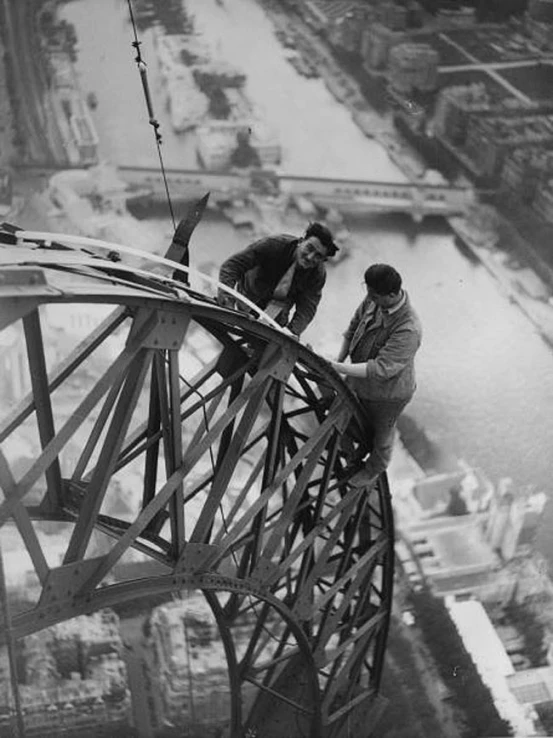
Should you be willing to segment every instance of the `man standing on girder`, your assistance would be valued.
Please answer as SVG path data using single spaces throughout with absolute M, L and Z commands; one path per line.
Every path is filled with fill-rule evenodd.
M 370 448 L 370 455 L 362 470 L 356 473 L 349 481 L 352 486 L 370 488 L 389 464 L 392 453 L 395 428 L 399 416 L 412 397 L 416 388 L 414 358 L 421 344 L 422 332 L 420 320 L 411 305 L 407 294 L 402 288 L 402 276 L 392 267 L 385 264 L 374 264 L 365 271 L 364 278 L 367 295 L 355 312 L 344 337 L 337 361 L 329 362 L 337 371 L 347 376 L 350 385 L 370 419 L 372 436 L 364 446 Z M 348 355 L 352 363 L 344 363 Z
M 316 222 L 310 224 L 302 237 L 282 234 L 262 238 L 227 259 L 220 268 L 219 280 L 222 284 L 235 289 L 264 311 L 297 338 L 304 331 L 315 315 L 326 279 L 325 262 L 338 251 L 329 228 Z M 231 294 L 219 289 L 217 300 L 222 307 L 246 309 Z M 290 318 L 292 307 L 294 311 Z

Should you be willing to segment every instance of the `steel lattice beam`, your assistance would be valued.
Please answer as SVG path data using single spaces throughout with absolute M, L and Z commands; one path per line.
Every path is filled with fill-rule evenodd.
M 322 359 L 275 328 L 246 315 L 225 310 L 168 277 L 151 275 L 146 286 L 143 268 L 133 281 L 133 270 L 73 249 L 56 252 L 32 241 L 0 250 L 0 272 L 9 266 L 11 276 L 0 282 L 2 325 L 20 330 L 27 343 L 26 355 L 32 379 L 31 392 L 0 420 L 0 438 L 5 442 L 34 430 L 41 442 L 30 468 L 17 478 L 9 452 L 0 453 L 0 533 L 15 525 L 36 572 L 39 596 L 32 609 L 12 615 L 9 635 L 4 628 L 2 639 L 20 639 L 53 623 L 137 597 L 189 588 L 203 591 L 219 626 L 229 670 L 233 738 L 247 730 L 275 738 L 289 734 L 292 722 L 311 736 L 337 737 L 350 712 L 375 699 L 378 690 L 390 614 L 393 571 L 393 521 L 386 478 L 369 494 L 349 488 L 342 478 L 345 462 L 341 439 L 347 433 L 362 438 L 366 421 L 350 391 Z M 113 305 L 117 307 L 55 367 L 48 369 L 47 307 L 54 304 Z M 114 571 L 132 548 L 163 564 L 163 574 L 138 580 L 114 583 Z M 47 520 L 68 521 L 62 565 L 49 564 L 40 525 Z M 125 515 L 118 512 L 121 479 L 133 474 L 141 477 Z M 74 387 L 85 369 L 93 377 L 84 393 L 77 393 L 72 409 L 66 408 L 64 387 Z M 246 612 L 255 619 L 239 659 L 236 650 L 237 630 Z M 95 531 L 107 533 L 113 542 L 107 550 L 94 550 Z M 241 690 L 247 686 L 257 692 L 253 704 L 243 712 Z M 69 461 L 64 455 L 68 447 L 84 437 L 79 455 Z M 39 282 L 25 283 L 29 265 L 40 272 Z M 96 357 L 105 356 L 110 345 L 110 359 L 103 367 Z M 71 268 L 71 279 L 63 269 L 64 259 Z M 40 504 L 27 503 L 40 495 Z

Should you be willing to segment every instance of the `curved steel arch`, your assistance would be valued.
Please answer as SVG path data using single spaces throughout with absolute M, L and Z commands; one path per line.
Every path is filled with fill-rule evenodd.
M 0 424 L 0 483 L 4 496 L 0 506 L 0 529 L 16 528 L 36 574 L 39 593 L 32 609 L 13 616 L 11 635 L 17 639 L 54 623 L 132 596 L 181 588 L 204 590 L 220 626 L 233 682 L 233 738 L 247 729 L 278 738 L 299 722 L 311 736 L 338 736 L 345 719 L 377 696 L 390 614 L 393 573 L 393 517 L 385 475 L 370 493 L 349 488 L 344 480 L 345 459 L 342 437 L 363 438 L 366 422 L 351 392 L 325 361 L 284 333 L 244 314 L 219 308 L 209 297 L 159 274 L 150 274 L 59 243 L 21 239 L 17 245 L 0 247 L 0 330 L 20 331 L 25 343 L 31 390 Z M 52 369 L 48 368 L 47 310 L 55 304 L 116 307 Z M 164 572 L 157 579 L 116 581 L 131 548 L 160 563 Z M 9 442 L 32 432 L 40 439 L 34 461 L 17 479 Z M 64 558 L 60 566 L 51 563 L 40 530 L 45 521 L 64 523 Z M 246 611 L 256 613 L 244 652 L 237 661 L 234 628 Z M 238 692 L 244 683 L 254 684 L 258 694 L 248 714 L 240 715 Z M 123 490 L 130 478 L 141 481 L 122 508 Z

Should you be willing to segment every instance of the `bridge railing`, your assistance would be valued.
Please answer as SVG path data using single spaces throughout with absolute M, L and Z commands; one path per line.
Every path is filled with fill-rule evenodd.
M 311 199 L 316 203 L 327 205 L 332 202 L 337 206 L 355 203 L 359 208 L 365 204 L 369 210 L 387 210 L 433 212 L 447 214 L 465 211 L 474 200 L 473 190 L 469 187 L 462 187 L 445 184 L 434 184 L 416 181 L 396 182 L 287 175 L 276 173 L 266 173 L 271 176 L 271 186 L 284 195 L 302 195 Z M 175 196 L 192 196 L 208 191 L 231 194 L 235 196 L 245 196 L 261 187 L 258 170 L 243 172 L 214 172 L 199 170 L 187 170 L 167 169 L 166 173 L 167 181 Z M 165 184 L 162 174 L 154 168 L 125 166 L 118 169 L 123 180 L 132 185 L 152 188 L 153 195 L 165 197 Z

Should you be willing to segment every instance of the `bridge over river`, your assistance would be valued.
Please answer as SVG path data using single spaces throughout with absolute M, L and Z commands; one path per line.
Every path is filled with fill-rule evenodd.
M 337 208 L 345 212 L 396 212 L 409 213 L 417 222 L 427 215 L 451 216 L 465 212 L 475 195 L 470 187 L 458 187 L 447 184 L 431 184 L 418 181 L 396 183 L 349 179 L 336 179 L 271 173 L 249 172 L 215 172 L 199 170 L 167 169 L 165 173 L 172 198 L 188 200 L 210 191 L 215 197 L 220 196 L 232 198 L 243 197 L 265 185 L 269 185 L 282 194 L 305 197 L 317 205 Z M 165 198 L 165 185 L 161 171 L 156 168 L 121 166 L 118 170 L 120 177 L 144 196 L 152 199 Z

